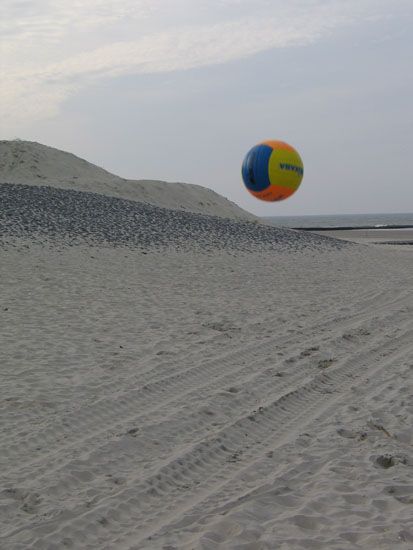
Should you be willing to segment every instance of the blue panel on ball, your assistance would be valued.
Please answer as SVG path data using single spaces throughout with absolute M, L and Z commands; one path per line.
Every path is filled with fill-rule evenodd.
M 242 175 L 244 183 L 249 190 L 256 191 L 261 191 L 270 186 L 270 182 L 268 172 L 268 167 L 269 159 L 273 150 L 270 146 L 263 144 L 254 146 L 247 154 L 242 165 Z

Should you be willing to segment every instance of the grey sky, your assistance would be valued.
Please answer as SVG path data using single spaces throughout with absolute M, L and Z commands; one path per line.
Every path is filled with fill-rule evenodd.
M 68 150 L 121 176 L 137 179 L 145 178 L 194 183 L 212 188 L 248 210 L 261 215 L 381 212 L 405 212 L 413 210 L 413 187 L 410 156 L 413 143 L 413 2 L 409 0 L 306 0 L 87 0 L 3 0 L 0 10 L 1 55 L 0 116 L 1 139 L 25 138 Z M 250 196 L 241 184 L 240 167 L 244 155 L 251 146 L 264 139 L 283 139 L 297 148 L 303 159 L 306 172 L 301 187 L 293 197 L 283 202 L 266 204 Z

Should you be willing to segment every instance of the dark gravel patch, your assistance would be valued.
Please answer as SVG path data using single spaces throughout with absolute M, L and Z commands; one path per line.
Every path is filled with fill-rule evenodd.
M 234 250 L 246 252 L 261 250 L 296 251 L 306 249 L 323 250 L 339 249 L 353 245 L 347 242 L 312 234 L 268 226 L 246 221 L 239 221 L 207 215 L 167 209 L 140 202 L 81 191 L 59 189 L 47 186 L 32 186 L 5 183 L 0 185 L 0 244 L 5 244 L 14 238 L 25 238 L 38 243 L 55 241 L 65 245 L 87 244 L 98 246 L 125 246 L 147 250 L 171 248 L 182 250 Z

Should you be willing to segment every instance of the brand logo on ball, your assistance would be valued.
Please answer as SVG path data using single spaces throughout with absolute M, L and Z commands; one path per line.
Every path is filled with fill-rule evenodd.
M 288 170 L 295 171 L 300 174 L 303 175 L 303 168 L 299 166 L 294 166 L 289 164 L 281 163 L 280 164 L 280 168 L 284 170 Z

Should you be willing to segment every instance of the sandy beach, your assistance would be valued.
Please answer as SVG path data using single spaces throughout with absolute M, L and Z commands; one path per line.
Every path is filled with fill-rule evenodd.
M 43 161 L 44 176 L 41 187 L 3 177 L 0 225 L 0 298 L 2 382 L 0 392 L 0 547 L 7 550 L 40 549 L 157 549 L 168 550 L 411 549 L 413 544 L 413 408 L 412 399 L 413 350 L 412 247 L 384 247 L 349 243 L 320 235 L 264 226 L 250 217 L 217 215 L 172 207 L 100 193 L 96 182 L 88 190 L 53 186 Z
M 348 241 L 364 244 L 393 245 L 399 247 L 413 245 L 413 229 L 409 228 L 405 228 L 401 229 L 361 229 L 343 230 L 321 231 L 320 232 L 314 231 L 314 233 Z

